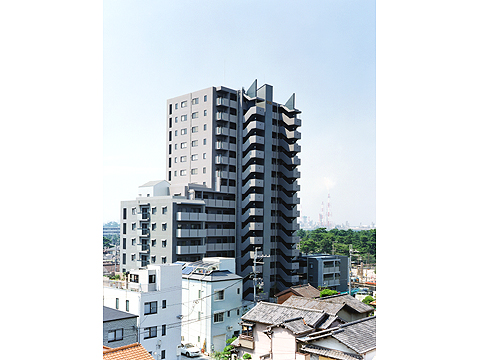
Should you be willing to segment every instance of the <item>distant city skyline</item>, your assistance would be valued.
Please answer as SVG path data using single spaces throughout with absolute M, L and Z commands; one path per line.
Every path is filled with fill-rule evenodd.
M 231 88 L 248 88 L 254 80 L 274 86 L 276 101 L 288 101 L 293 91 L 296 95 L 296 107 L 302 110 L 301 140 L 299 194 L 302 215 L 318 218 L 323 200 L 325 206 L 330 193 L 334 223 L 367 224 L 376 223 L 375 140 L 375 66 L 375 1 L 353 2 L 349 1 L 319 2 L 292 5 L 285 1 L 276 2 L 274 7 L 265 3 L 255 3 L 255 11 L 241 2 L 228 4 L 212 1 L 204 4 L 167 2 L 142 2 L 105 0 L 104 5 L 104 187 L 103 191 L 104 223 L 120 219 L 120 201 L 135 199 L 138 187 L 148 181 L 165 179 L 166 100 L 193 90 L 222 85 Z M 290 14 L 288 23 L 277 21 L 286 13 Z

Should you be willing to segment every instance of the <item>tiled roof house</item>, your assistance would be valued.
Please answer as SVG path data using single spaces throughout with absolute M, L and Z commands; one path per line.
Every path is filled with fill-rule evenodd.
M 138 343 L 132 344 L 115 348 L 109 348 L 103 345 L 103 360 L 155 360 L 155 358 L 147 352 L 147 351 L 142 345 Z
M 278 304 L 282 304 L 284 302 L 293 295 L 308 298 L 320 298 L 320 290 L 314 287 L 309 284 L 305 285 L 293 286 L 280 292 L 275 295 Z

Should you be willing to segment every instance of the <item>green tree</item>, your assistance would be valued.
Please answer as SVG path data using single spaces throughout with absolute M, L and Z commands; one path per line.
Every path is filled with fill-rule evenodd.
M 250 354 L 249 353 L 245 353 L 243 356 L 243 359 L 251 359 L 252 358 Z
M 338 294 L 338 292 L 337 291 L 326 288 L 322 290 L 321 289 L 320 296 L 321 297 L 323 297 L 330 296 Z
M 376 299 L 369 295 L 365 297 L 362 301 L 364 303 L 368 305 L 370 305 L 371 302 L 375 300 Z
M 103 237 L 103 245 L 104 249 L 105 247 L 109 248 L 114 246 L 111 242 L 111 240 L 109 238 L 105 237 Z

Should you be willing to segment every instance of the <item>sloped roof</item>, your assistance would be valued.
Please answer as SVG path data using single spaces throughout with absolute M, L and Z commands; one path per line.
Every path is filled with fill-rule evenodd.
M 280 296 L 289 292 L 291 292 L 296 295 L 308 298 L 311 298 L 320 297 L 320 291 L 316 288 L 310 285 L 311 284 L 305 284 L 307 285 L 303 285 L 293 286 L 276 294 L 275 297 L 276 297 Z
M 303 318 L 296 318 L 298 319 L 287 320 L 282 323 L 283 326 L 291 331 L 295 334 L 299 334 L 307 332 L 312 330 L 313 328 L 312 327 L 307 325 L 304 320 Z
M 376 318 L 375 316 L 369 317 L 359 320 L 341 325 L 338 330 L 333 331 L 331 336 L 344 344 L 356 352 L 361 354 L 376 348 Z
M 118 320 L 137 317 L 139 316 L 137 315 L 126 312 L 103 306 L 103 322 L 113 321 Z
M 265 302 L 261 302 L 242 316 L 242 320 L 264 323 L 271 325 L 283 323 L 283 322 L 297 318 L 303 318 L 306 324 L 314 328 L 321 320 L 328 315 L 323 311 L 314 309 L 302 309 L 296 308 L 282 304 L 277 304 Z
M 103 360 L 155 360 L 153 356 L 149 354 L 145 348 L 139 343 L 132 344 L 116 348 L 106 349 L 104 347 L 103 354 Z
M 371 312 L 375 309 L 368 305 L 347 294 L 340 294 L 316 299 L 312 299 L 296 296 L 292 296 L 286 300 L 283 304 L 286 305 L 305 308 L 323 310 L 329 314 L 335 315 L 346 305 L 352 309 L 359 313 L 366 313 Z
M 362 359 L 362 356 L 360 355 L 349 353 L 338 350 L 325 348 L 320 346 L 310 344 L 302 346 L 302 350 L 306 352 L 311 353 L 317 354 L 325 357 L 340 360 L 355 360 Z

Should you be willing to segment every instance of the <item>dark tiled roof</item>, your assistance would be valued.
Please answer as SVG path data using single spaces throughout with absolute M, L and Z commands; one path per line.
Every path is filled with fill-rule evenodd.
M 263 323 L 271 325 L 280 324 L 288 320 L 296 318 L 303 318 L 307 324 L 313 328 L 327 316 L 324 311 L 312 309 L 301 309 L 283 305 L 284 304 L 277 304 L 265 302 L 261 302 L 242 316 L 242 320 Z
M 123 319 L 138 317 L 138 315 L 133 314 L 126 312 L 121 311 L 107 307 L 103 306 L 103 322 L 113 321 Z
M 375 316 L 369 317 L 359 320 L 341 325 L 338 330 L 334 330 L 331 336 L 355 351 L 360 354 L 372 350 L 376 348 L 376 318 Z
M 294 295 L 310 298 L 320 297 L 320 291 L 316 288 L 312 286 L 309 284 L 306 285 L 303 285 L 293 286 L 276 294 L 275 297 L 276 297 L 280 296 L 289 292 L 292 292 Z
M 352 354 L 337 350 L 325 348 L 320 346 L 310 344 L 302 346 L 302 350 L 306 352 L 311 353 L 317 354 L 325 357 L 340 360 L 355 360 L 362 359 L 362 355 Z
M 287 320 L 282 323 L 283 326 L 291 331 L 295 334 L 299 334 L 307 332 L 313 330 L 312 326 L 308 326 L 305 322 L 303 318 L 298 318 L 291 320 Z
M 292 296 L 286 300 L 283 304 L 286 305 L 298 307 L 315 309 L 322 310 L 330 314 L 335 315 L 346 305 L 355 311 L 359 313 L 366 313 L 371 312 L 374 310 L 370 305 L 365 304 L 353 297 L 347 294 L 341 295 L 335 295 L 327 297 L 316 299 L 310 299 L 302 297 L 296 296 Z

